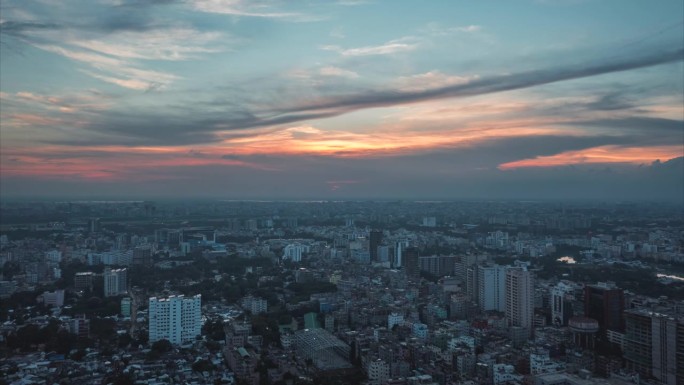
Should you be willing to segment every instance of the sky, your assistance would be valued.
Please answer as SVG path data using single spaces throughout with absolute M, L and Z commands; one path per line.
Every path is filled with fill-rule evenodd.
M 0 0 L 0 197 L 99 197 L 261 199 L 477 199 L 610 200 L 666 201 L 684 204 L 684 3 L 680 0 L 639 1 L 623 0 L 430 1 L 330 0 L 326 1 L 196 0 Z

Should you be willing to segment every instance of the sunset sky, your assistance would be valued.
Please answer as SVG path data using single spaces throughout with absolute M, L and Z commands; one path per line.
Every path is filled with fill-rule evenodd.
M 0 197 L 204 197 L 236 199 L 584 199 L 684 201 L 684 2 L 677 0 L 382 1 L 378 0 L 296 1 L 198 0 L 1 0 L 0 17 Z

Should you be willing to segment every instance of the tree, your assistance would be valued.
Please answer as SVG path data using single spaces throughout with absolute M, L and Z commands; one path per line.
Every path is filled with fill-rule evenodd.
M 210 361 L 203 359 L 193 363 L 192 368 L 193 372 L 206 372 L 213 371 L 215 368 L 213 364 Z
M 209 320 L 204 324 L 202 332 L 209 338 L 216 341 L 223 341 L 226 337 L 224 329 L 223 320 L 216 318 L 218 319 L 213 319 Z
M 169 340 L 165 339 L 161 339 L 153 343 L 151 349 L 156 352 L 160 354 L 163 354 L 168 352 L 172 350 L 173 346 Z

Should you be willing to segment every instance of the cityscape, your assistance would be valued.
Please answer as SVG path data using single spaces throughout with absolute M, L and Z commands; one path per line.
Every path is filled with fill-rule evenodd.
M 352 201 L 158 201 L 76 201 L 72 202 L 2 202 L 0 248 L 3 278 L 0 283 L 2 372 L 5 383 L 160 384 L 363 384 L 384 385 L 443 384 L 680 384 L 684 374 L 684 224 L 680 207 L 669 204 L 526 202 Z
M 495 1 L 435 0 L 0 0 L 0 385 L 684 385 L 684 3 L 680 0 L 517 0 Z

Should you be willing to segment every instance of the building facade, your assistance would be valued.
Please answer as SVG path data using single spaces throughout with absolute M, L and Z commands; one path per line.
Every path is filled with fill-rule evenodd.
M 493 265 L 495 266 L 478 266 L 477 286 L 478 288 L 478 300 L 481 310 L 486 311 L 493 310 L 503 312 L 505 311 L 506 289 L 506 266 Z
M 661 384 L 676 385 L 683 383 L 684 379 L 684 318 L 678 317 L 673 314 L 659 313 L 643 309 L 631 309 L 624 312 L 625 324 L 624 349 L 623 354 L 627 368 L 634 371 L 647 378 L 653 377 L 659 380 Z
M 122 295 L 127 293 L 127 268 L 119 269 L 113 269 L 105 268 L 103 276 L 104 280 L 104 296 L 106 297 Z
M 506 270 L 505 283 L 505 313 L 510 326 L 518 326 L 526 329 L 529 335 L 532 331 L 534 312 L 534 291 L 533 278 L 530 272 L 522 268 L 510 268 Z
M 190 298 L 186 298 L 182 295 L 163 298 L 153 297 L 149 298 L 149 341 L 153 342 L 165 339 L 169 340 L 172 344 L 180 344 L 192 341 L 201 334 L 201 295 L 196 295 Z
M 584 297 L 585 316 L 598 320 L 601 332 L 605 333 L 608 330 L 624 331 L 623 313 L 624 309 L 624 297 L 623 290 L 616 287 L 614 284 L 601 282 L 594 285 L 589 285 L 585 286 Z

